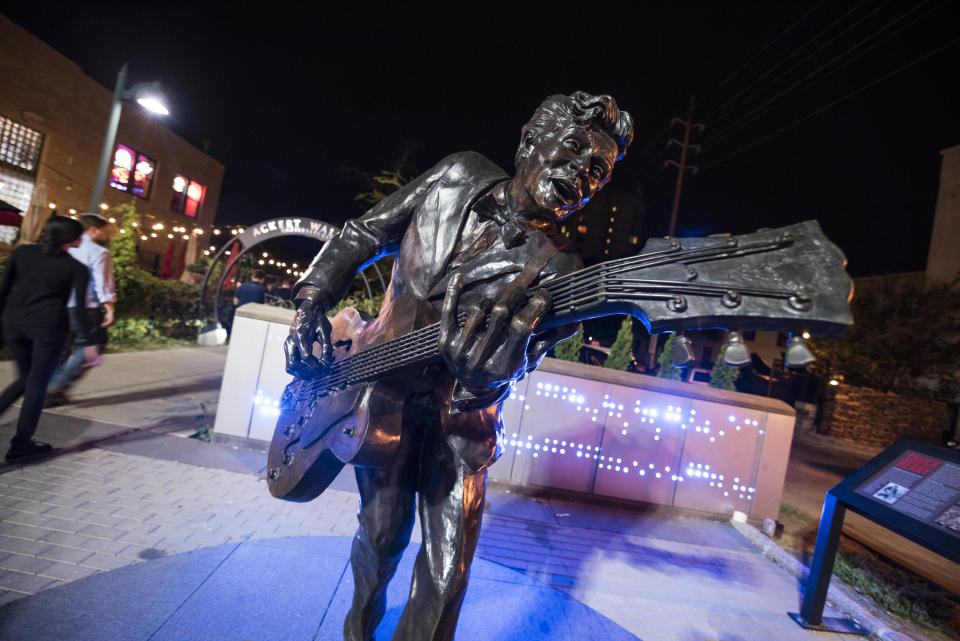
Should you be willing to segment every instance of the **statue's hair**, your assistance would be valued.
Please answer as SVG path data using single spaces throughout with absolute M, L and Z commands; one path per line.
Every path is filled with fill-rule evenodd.
M 623 157 L 633 138 L 633 120 L 629 113 L 619 109 L 615 100 L 609 95 L 593 95 L 578 91 L 568 96 L 559 94 L 550 96 L 544 100 L 522 130 L 520 146 L 515 157 L 515 165 L 519 167 L 524 151 L 524 143 L 530 135 L 534 141 L 553 135 L 572 122 L 604 132 L 613 139 L 618 148 L 617 160 Z

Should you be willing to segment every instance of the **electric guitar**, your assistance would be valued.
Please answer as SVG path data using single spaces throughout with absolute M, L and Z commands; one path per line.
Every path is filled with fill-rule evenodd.
M 824 236 L 818 222 L 810 222 L 738 236 L 650 239 L 638 255 L 609 261 L 538 283 L 534 289 L 545 288 L 551 293 L 552 309 L 537 328 L 544 329 L 606 315 L 628 314 L 641 321 L 652 334 L 704 328 L 806 332 L 820 336 L 836 336 L 853 323 L 848 305 L 853 292 L 843 253 Z M 347 308 L 332 319 L 333 364 L 317 379 L 294 379 L 285 389 L 280 404 L 281 411 L 268 454 L 268 486 L 273 497 L 304 502 L 319 496 L 346 463 L 362 467 L 380 467 L 391 459 L 399 442 L 403 402 L 408 390 L 389 381 L 407 367 L 439 361 L 439 322 L 390 340 L 381 340 L 355 310 Z

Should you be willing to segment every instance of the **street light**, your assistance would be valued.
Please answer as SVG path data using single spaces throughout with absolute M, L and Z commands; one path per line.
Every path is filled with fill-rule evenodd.
M 152 112 L 161 115 L 168 115 L 169 111 L 163 103 L 160 87 L 159 83 L 140 83 L 128 89 L 125 85 L 128 66 L 125 62 L 118 73 L 111 109 L 92 195 L 88 211 L 94 212 L 101 208 L 100 201 L 102 197 L 107 173 L 110 163 L 122 109 L 122 100 L 136 98 L 140 105 Z

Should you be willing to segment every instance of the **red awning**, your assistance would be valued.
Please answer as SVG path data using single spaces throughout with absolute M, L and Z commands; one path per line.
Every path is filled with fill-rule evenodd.
M 18 212 L 2 209 L 0 209 L 0 225 L 9 226 L 20 227 L 22 223 L 23 218 Z

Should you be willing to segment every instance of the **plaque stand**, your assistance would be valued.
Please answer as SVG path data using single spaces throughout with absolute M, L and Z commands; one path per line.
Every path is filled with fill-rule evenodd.
M 868 631 L 856 620 L 822 616 L 836 556 L 846 508 L 829 490 L 825 498 L 817 535 L 814 555 L 806 583 L 806 587 L 800 613 L 787 613 L 797 624 L 806 629 L 861 635 L 869 635 Z

